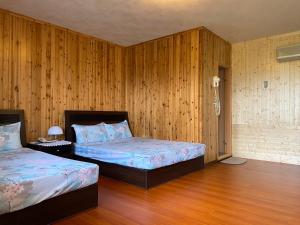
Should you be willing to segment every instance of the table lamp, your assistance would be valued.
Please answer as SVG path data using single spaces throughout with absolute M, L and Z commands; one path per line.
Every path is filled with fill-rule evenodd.
M 54 136 L 54 139 L 58 138 L 56 137 L 63 134 L 63 131 L 61 127 L 57 126 L 53 126 L 49 128 L 48 131 L 48 135 L 50 136 Z

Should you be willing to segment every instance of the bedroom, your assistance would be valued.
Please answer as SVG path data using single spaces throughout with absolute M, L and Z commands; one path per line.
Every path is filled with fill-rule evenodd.
M 25 221 L 30 212 L 24 212 L 21 220 L 13 224 L 42 224 L 42 222 L 58 224 L 287 224 L 299 224 L 300 203 L 300 137 L 300 61 L 296 58 L 283 62 L 277 59 L 277 50 L 282 47 L 295 46 L 300 43 L 299 2 L 288 0 L 283 6 L 281 1 L 218 1 L 217 7 L 212 1 L 174 0 L 129 1 L 125 4 L 120 1 L 35 1 L 31 0 L 13 1 L 2 0 L 0 5 L 0 93 L 1 125 L 21 121 L 21 144 L 28 147 L 27 143 L 35 141 L 40 137 L 48 137 L 49 128 L 55 126 L 61 127 L 64 133 L 57 138 L 73 142 L 60 151 L 66 151 L 64 157 L 85 161 L 87 157 L 74 155 L 77 145 L 72 125 L 93 125 L 105 122 L 109 124 L 127 120 L 130 132 L 136 138 L 168 140 L 175 141 L 174 148 L 183 142 L 199 148 L 198 155 L 182 160 L 171 158 L 176 163 L 172 165 L 164 160 L 163 165 L 141 163 L 132 159 L 137 168 L 114 164 L 109 161 L 98 165 L 100 175 L 95 190 L 95 177 L 86 193 L 91 201 L 84 201 L 77 195 L 60 194 L 54 204 L 44 204 L 47 210 L 58 209 L 53 216 L 45 216 L 41 208 L 41 222 Z M 62 156 L 57 147 L 50 148 L 31 145 L 37 158 L 39 152 L 48 152 L 51 157 L 43 160 L 56 160 L 51 155 Z M 246 163 L 237 166 L 219 162 L 231 156 L 236 160 L 247 159 Z M 71 210 L 72 206 L 58 207 L 62 201 L 67 204 L 71 202 L 86 202 L 87 205 Z M 92 164 L 78 163 L 78 167 L 98 164 L 99 159 L 90 159 Z M 0 204 L 2 211 L 4 190 L 0 183 Z M 155 142 L 161 152 L 168 144 Z M 214 88 L 214 76 L 220 77 L 219 86 Z M 216 101 L 218 95 L 221 102 L 219 116 Z M 0 216 L 15 215 L 16 210 Z M 0 169 L 1 178 L 8 179 Z M 36 214 L 36 207 L 31 213 Z

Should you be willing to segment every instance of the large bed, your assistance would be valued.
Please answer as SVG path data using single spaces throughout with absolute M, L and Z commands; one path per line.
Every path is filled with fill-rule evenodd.
M 75 158 L 79 160 L 96 163 L 99 165 L 101 174 L 107 176 L 146 188 L 150 188 L 162 183 L 186 174 L 204 168 L 204 163 L 205 145 L 201 144 L 182 142 L 133 137 L 106 142 L 97 142 L 80 144 L 76 143 L 76 134 L 73 128 L 74 124 L 79 125 L 94 125 L 102 123 L 111 124 L 119 123 L 125 121 L 129 124 L 127 112 L 91 111 L 75 111 L 67 110 L 65 113 L 65 126 L 66 140 L 74 142 Z
M 5 225 L 48 224 L 62 218 L 98 205 L 98 166 L 94 164 L 67 159 L 55 156 L 26 148 L 20 148 L 7 151 L 0 151 L 0 224 Z M 23 146 L 26 146 L 26 141 L 24 119 L 24 113 L 20 110 L 0 110 L 0 125 L 9 124 L 21 121 L 21 141 Z

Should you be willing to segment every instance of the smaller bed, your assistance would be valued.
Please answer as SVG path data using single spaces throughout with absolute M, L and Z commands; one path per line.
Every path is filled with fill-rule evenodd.
M 97 183 L 98 179 L 98 165 L 67 159 L 55 156 L 26 148 L 15 149 L 7 152 L 0 152 L 0 214 L 8 213 L 23 209 L 29 206 L 37 204 L 45 200 L 73 191 L 84 188 Z
M 97 165 L 63 158 L 37 151 L 25 148 L 19 148 L 17 149 L 0 151 L 0 224 L 3 225 L 41 225 L 48 224 L 62 218 L 98 205 L 98 184 L 97 184 L 99 173 Z M 20 110 L 0 110 L 0 124 L 9 124 L 17 122 L 21 122 L 21 142 L 24 147 L 26 144 L 24 118 L 24 113 Z
M 99 142 L 79 144 L 76 143 L 76 135 L 72 126 L 73 124 L 82 125 L 94 125 L 103 122 L 110 124 L 121 122 L 126 120 L 128 124 L 128 112 L 86 111 L 65 111 L 65 126 L 66 140 L 75 142 L 75 158 L 79 160 L 96 163 L 98 164 L 102 175 L 111 177 L 146 188 L 149 188 L 186 174 L 200 169 L 204 167 L 204 161 L 205 145 L 192 143 L 171 141 L 152 139 L 134 137 L 121 139 L 107 142 Z

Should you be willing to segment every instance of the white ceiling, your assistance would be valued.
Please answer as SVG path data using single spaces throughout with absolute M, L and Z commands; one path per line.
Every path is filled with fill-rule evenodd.
M 300 0 L 0 0 L 0 8 L 6 9 L 15 12 L 94 36 L 116 43 L 126 46 L 153 39 L 173 33 L 200 26 L 204 26 L 213 31 L 225 39 L 233 43 L 265 36 L 300 30 Z

